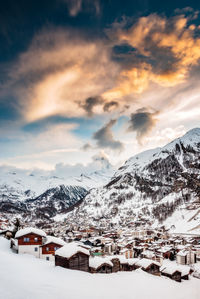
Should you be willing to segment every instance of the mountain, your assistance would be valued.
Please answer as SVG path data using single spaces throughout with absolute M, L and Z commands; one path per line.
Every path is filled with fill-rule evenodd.
M 109 183 L 102 187 L 91 190 L 84 200 L 82 204 L 69 215 L 79 220 L 88 218 L 90 222 L 99 223 L 102 221 L 114 224 L 127 224 L 132 222 L 136 225 L 143 225 L 150 226 L 165 225 L 165 227 L 174 231 L 184 232 L 187 231 L 200 232 L 200 129 L 196 128 L 191 130 L 182 137 L 175 140 L 163 147 L 143 152 L 127 160 L 123 166 L 119 168 L 112 178 Z
M 29 220 L 38 218 L 50 218 L 55 216 L 58 214 L 67 212 L 80 203 L 90 189 L 107 183 L 114 173 L 114 169 L 107 159 L 102 156 L 95 156 L 93 159 L 92 167 L 88 167 L 86 172 L 74 177 L 69 175 L 69 171 L 62 171 L 62 176 L 54 172 L 47 172 L 39 170 L 31 170 L 33 171 L 4 166 L 0 166 L 0 213 L 9 214 L 15 217 L 20 215 L 24 217 L 28 217 Z

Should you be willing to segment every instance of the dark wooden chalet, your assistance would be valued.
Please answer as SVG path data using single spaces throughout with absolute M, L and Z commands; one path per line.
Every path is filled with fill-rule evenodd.
M 136 267 L 138 266 L 144 271 L 151 274 L 158 276 L 160 276 L 160 264 L 158 262 L 148 259 L 142 259 L 138 261 L 135 265 Z
M 96 256 L 98 257 L 90 257 L 89 262 L 90 272 L 93 273 L 112 273 L 113 268 L 113 264 L 110 260 L 109 258 L 102 257 Z
M 75 244 L 70 243 L 57 250 L 55 253 L 55 264 L 56 266 L 60 266 L 68 269 L 79 270 L 89 272 L 89 251 Z
M 168 269 L 165 269 L 161 270 L 161 275 L 164 276 L 169 277 L 169 278 L 178 282 L 181 282 L 181 271 L 177 270 L 169 271 Z

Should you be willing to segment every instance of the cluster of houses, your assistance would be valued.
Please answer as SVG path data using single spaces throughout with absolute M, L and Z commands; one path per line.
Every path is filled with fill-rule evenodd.
M 192 271 L 191 267 L 182 265 L 190 265 L 196 263 L 200 255 L 200 237 L 191 238 L 175 237 L 166 237 L 160 233 L 156 233 L 145 231 L 131 231 L 118 234 L 112 231 L 106 232 L 100 235 L 96 235 L 94 230 L 90 229 L 74 232 L 69 232 L 65 241 L 60 238 L 48 235 L 42 230 L 37 228 L 27 227 L 17 231 L 15 238 L 11 239 L 11 248 L 21 254 L 25 253 L 34 255 L 36 257 L 54 262 L 56 266 L 60 266 L 69 269 L 79 270 L 94 273 L 111 273 L 121 271 L 132 271 L 139 268 L 146 272 L 159 276 L 161 275 L 166 276 L 176 281 L 180 281 L 188 278 Z M 173 260 L 176 259 L 176 262 L 164 263 L 165 260 Z

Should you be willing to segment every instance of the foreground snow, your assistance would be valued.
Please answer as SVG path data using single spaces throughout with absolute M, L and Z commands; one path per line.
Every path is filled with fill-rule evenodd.
M 17 255 L 11 252 L 9 248 L 9 242 L 0 237 L 0 298 L 11 299 L 30 299 L 35 298 L 40 299 L 44 298 L 49 299 L 91 299 L 99 298 L 132 299 L 148 299 L 146 298 L 163 299 L 173 298 L 180 299 L 186 299 L 190 298 L 195 299 L 199 298 L 200 286 L 200 281 L 192 276 L 189 281 L 178 283 L 163 277 L 156 277 L 139 270 L 131 272 L 123 272 L 112 274 L 91 274 L 77 271 L 67 270 L 59 267 L 55 267 L 52 263 L 26 255 Z

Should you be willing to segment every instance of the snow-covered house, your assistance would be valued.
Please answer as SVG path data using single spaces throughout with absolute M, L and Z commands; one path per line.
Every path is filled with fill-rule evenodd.
M 176 282 L 181 282 L 181 274 L 182 274 L 180 269 L 175 265 L 173 265 L 168 266 L 164 266 L 160 269 L 161 271 L 161 275 L 171 278 L 173 280 L 178 281 Z
M 121 249 L 120 254 L 125 256 L 127 259 L 135 257 L 134 256 L 134 254 L 133 249 L 131 249 L 124 247 L 126 248 Z
M 21 229 L 16 233 L 15 237 L 18 241 L 18 253 L 22 253 L 31 254 L 38 258 L 40 257 L 40 247 L 43 243 L 43 239 L 46 237 L 46 233 L 43 230 L 35 228 L 30 227 L 26 227 L 28 228 Z
M 160 268 L 161 272 L 161 276 L 162 275 L 166 276 L 176 281 L 181 282 L 182 278 L 184 280 L 188 280 L 189 278 L 189 274 L 191 274 L 191 268 L 187 266 L 171 264 L 165 264 Z
M 112 273 L 113 264 L 108 257 L 101 257 L 95 256 L 97 257 L 90 257 L 89 262 L 90 272 L 93 273 Z
M 152 260 L 143 258 L 134 264 L 138 267 L 139 267 L 146 272 L 147 272 L 154 275 L 160 275 L 160 265 L 161 267 L 160 263 L 157 262 Z
M 89 270 L 89 258 L 90 254 L 89 250 L 86 249 L 80 246 L 74 242 L 67 244 L 59 249 L 55 251 L 55 265 L 70 269 L 77 270 L 85 271 L 88 272 Z
M 189 249 L 190 250 L 183 250 L 178 252 L 176 256 L 176 260 L 178 264 L 185 265 L 193 264 L 196 263 L 196 252 L 193 251 Z
M 52 261 L 55 261 L 55 251 L 65 245 L 67 244 L 61 239 L 56 237 L 51 236 L 47 236 L 45 239 L 44 243 L 40 246 L 40 258 Z

